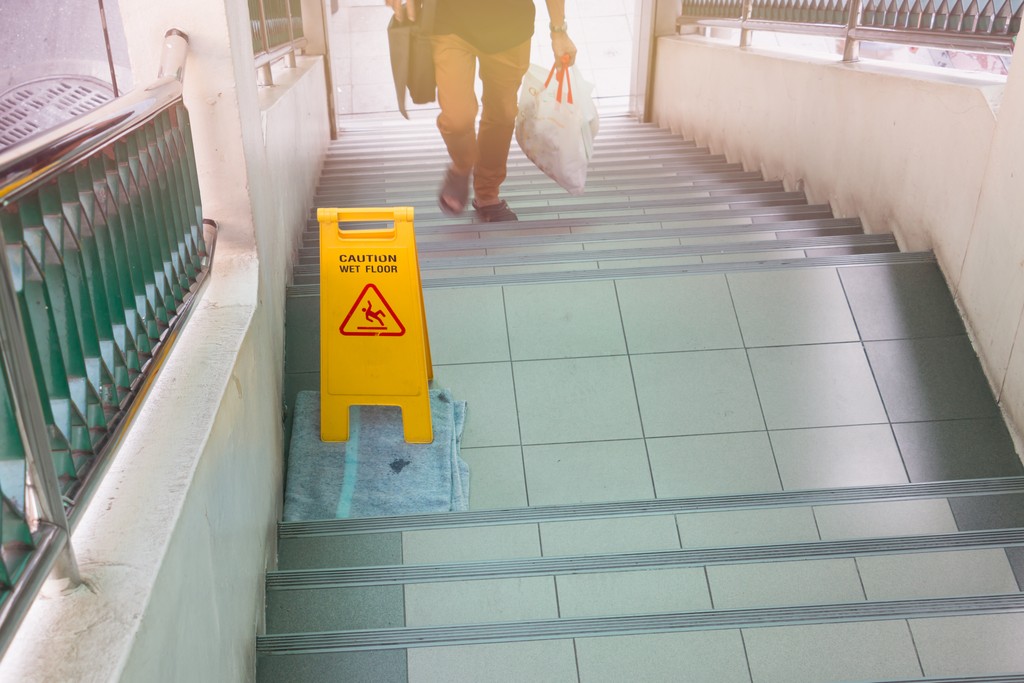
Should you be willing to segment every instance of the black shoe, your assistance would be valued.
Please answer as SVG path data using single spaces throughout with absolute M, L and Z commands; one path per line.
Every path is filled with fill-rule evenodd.
M 496 204 L 481 206 L 474 200 L 473 205 L 475 209 L 477 219 L 481 222 L 513 222 L 518 221 L 518 217 L 508 206 L 505 200 L 501 200 Z

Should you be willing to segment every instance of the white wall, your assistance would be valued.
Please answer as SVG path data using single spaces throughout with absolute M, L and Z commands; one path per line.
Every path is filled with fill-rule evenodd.
M 830 203 L 837 216 L 860 216 L 869 232 L 893 232 L 904 250 L 933 250 L 952 291 L 957 295 L 991 384 L 1018 434 L 1024 429 L 1024 350 L 1010 351 L 1020 336 L 1021 311 L 1024 306 L 1024 246 L 1019 217 L 1024 209 L 1024 179 L 1020 165 L 1024 139 L 1019 123 L 1024 113 L 1024 74 L 1017 74 L 1004 93 L 1003 84 L 989 76 L 961 76 L 873 63 L 843 64 L 837 59 L 740 48 L 696 36 L 661 37 L 657 44 L 653 120 L 770 177 L 783 179 L 788 189 L 805 189 L 810 202 Z
M 973 224 L 958 294 L 988 374 L 993 379 L 1005 409 L 1017 425 L 1024 426 L 1024 126 L 1024 68 L 1017 66 L 1010 74 L 1001 107 L 982 188 L 978 211 Z
M 752 169 L 762 169 L 767 177 L 784 179 L 788 188 L 804 188 L 811 202 L 830 202 L 837 215 L 862 217 L 869 232 L 894 232 L 904 250 L 934 249 L 948 277 L 956 278 L 962 263 L 996 121 L 985 92 L 998 89 L 994 84 L 979 89 L 978 82 L 939 78 L 868 64 L 845 65 L 835 59 L 798 56 L 728 46 L 696 37 L 659 38 L 656 72 L 654 120 L 701 142 Z
M 272 562 L 283 480 L 281 414 L 284 290 L 328 141 L 325 75 L 320 57 L 302 58 L 297 69 L 279 73 L 274 89 L 258 89 L 252 59 L 247 6 L 244 0 L 151 3 L 146 0 L 120 0 L 136 78 L 142 84 L 156 76 L 161 39 L 167 28 L 179 28 L 191 36 L 184 97 L 191 116 L 205 217 L 216 219 L 221 228 L 211 281 L 161 371 L 160 377 L 73 536 L 86 586 L 62 594 L 54 581 L 33 607 L 0 666 L 2 681 L 208 681 L 217 683 L 254 680 L 254 636 L 263 623 L 264 571 Z

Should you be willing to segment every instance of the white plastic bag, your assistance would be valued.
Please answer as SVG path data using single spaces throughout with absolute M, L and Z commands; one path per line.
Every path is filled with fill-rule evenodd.
M 520 95 L 515 131 L 517 142 L 528 158 L 541 170 L 571 194 L 578 195 L 583 193 L 590 159 L 593 152 L 593 139 L 597 134 L 599 125 L 597 111 L 592 98 L 593 85 L 584 81 L 575 67 L 568 67 L 557 73 L 553 66 L 550 71 L 534 64 L 525 75 Z

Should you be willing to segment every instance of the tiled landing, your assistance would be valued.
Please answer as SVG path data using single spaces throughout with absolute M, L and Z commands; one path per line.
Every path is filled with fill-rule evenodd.
M 426 290 L 426 302 L 437 380 L 470 402 L 463 452 L 472 467 L 471 503 L 474 509 L 913 482 L 1016 475 L 1024 472 L 946 289 L 925 286 L 940 277 L 934 265 L 921 264 L 535 285 Z

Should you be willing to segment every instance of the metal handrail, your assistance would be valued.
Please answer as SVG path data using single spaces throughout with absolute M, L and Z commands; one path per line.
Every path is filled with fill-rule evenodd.
M 114 140 L 144 125 L 182 97 L 182 80 L 188 41 L 187 35 L 176 29 L 170 29 L 165 36 L 158 79 L 145 88 L 139 88 L 88 113 L 30 137 L 0 153 L 0 205 L 6 205 L 26 193 L 33 182 L 41 181 L 70 168 L 73 164 L 89 156 Z
M 684 0 L 676 23 L 678 29 L 688 26 L 740 29 L 740 47 L 750 47 L 752 31 L 770 31 L 835 37 L 843 40 L 843 62 L 852 62 L 858 59 L 860 42 L 868 41 L 996 54 L 1012 54 L 1024 11 L 1024 4 L 1013 10 L 1010 0 L 997 4 L 997 0 L 990 0 L 979 7 L 977 0 L 972 0 L 966 8 L 961 8 L 961 0 L 891 0 L 882 7 L 879 0 Z
M 111 459 L 102 457 L 83 476 L 72 499 L 62 495 L 50 444 L 48 428 L 18 294 L 14 285 L 23 274 L 8 259 L 8 244 L 0 230 L 0 355 L 12 399 L 12 408 L 25 455 L 26 473 L 26 509 L 23 516 L 32 534 L 34 548 L 0 608 L 0 655 L 7 647 L 49 573 L 55 571 L 73 585 L 81 583 L 70 539 L 71 532 L 85 501 L 91 496 Z M 165 34 L 157 79 L 148 87 L 140 88 L 75 119 L 35 135 L 0 153 L 0 207 L 8 207 L 80 166 L 82 162 L 104 154 L 111 146 L 182 105 L 182 83 L 189 36 L 173 28 Z M 147 390 L 159 365 L 191 310 L 209 274 L 215 243 L 215 225 L 205 219 L 201 227 L 205 253 L 204 267 L 195 275 L 193 284 L 180 297 L 180 304 L 168 313 L 165 330 L 153 341 L 149 359 L 119 402 L 123 411 L 96 445 L 97 452 L 108 453 L 120 443 L 140 403 L 137 399 Z

